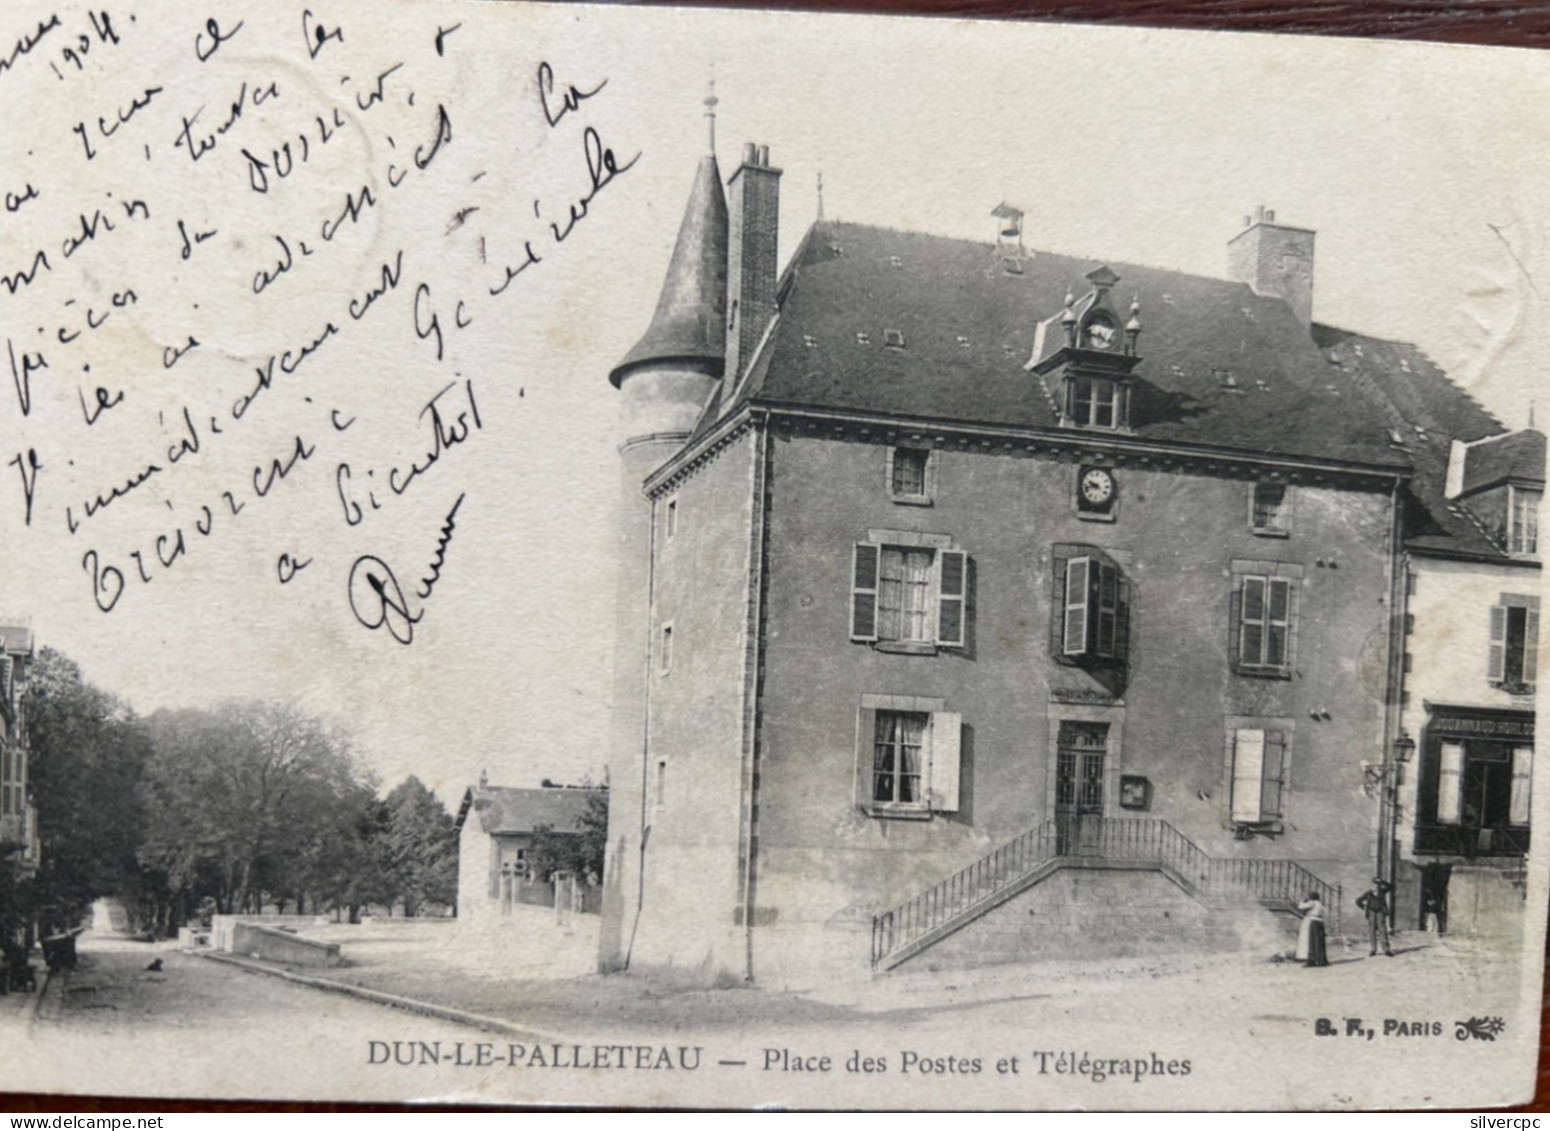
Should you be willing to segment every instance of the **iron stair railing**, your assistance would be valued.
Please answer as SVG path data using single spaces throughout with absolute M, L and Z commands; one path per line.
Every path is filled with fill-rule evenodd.
M 1221 859 L 1211 857 L 1165 820 L 1157 818 L 1105 818 L 1084 816 L 1077 820 L 1046 821 L 999 847 L 911 899 L 872 918 L 872 959 L 874 967 L 927 937 L 946 935 L 1009 897 L 1007 892 L 1044 869 L 1090 861 L 1116 861 L 1154 867 L 1167 873 L 1191 894 L 1208 901 L 1297 904 L 1311 892 L 1320 895 L 1331 932 L 1339 933 L 1341 888 L 1326 882 L 1295 861 L 1280 859 Z

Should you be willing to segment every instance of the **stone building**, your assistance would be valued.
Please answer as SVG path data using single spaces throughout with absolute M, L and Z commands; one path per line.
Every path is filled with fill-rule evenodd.
M 581 837 L 580 824 L 592 797 L 607 791 L 582 787 L 523 788 L 491 786 L 483 775 L 478 785 L 466 790 L 456 819 L 458 846 L 457 916 L 461 921 L 489 923 L 511 914 L 514 903 L 553 905 L 555 888 L 550 876 L 537 874 L 533 849 L 537 833 L 546 828 L 561 836 Z M 596 894 L 585 909 L 595 910 Z M 586 876 L 577 878 L 584 885 Z
M 1405 543 L 1410 648 L 1405 652 L 1404 727 L 1417 745 L 1412 764 L 1398 768 L 1392 797 L 1397 915 L 1401 927 L 1425 927 L 1427 911 L 1436 913 L 1439 927 L 1456 933 L 1514 935 L 1521 934 L 1530 828 L 1539 619 L 1538 510 L 1545 479 L 1545 436 L 1532 429 L 1509 432 L 1446 384 L 1429 403 L 1434 419 L 1415 427 L 1417 501 L 1424 507 Z M 1432 432 L 1445 418 L 1451 427 L 1440 444 Z
M 1315 236 L 1260 210 L 1228 244 L 1229 280 L 1037 252 L 1026 246 L 1022 214 L 1003 204 L 985 244 L 819 220 L 777 273 L 779 172 L 765 147 L 747 146 L 725 189 L 715 155 L 701 158 L 652 325 L 610 376 L 623 399 L 621 570 L 609 852 L 600 965 L 682 969 L 708 981 L 782 981 L 911 962 L 982 963 L 1053 954 L 1277 945 L 1293 901 L 1319 891 L 1335 919 L 1373 875 L 1383 828 L 1369 778 L 1398 740 L 1405 575 L 1398 569 L 1415 454 L 1382 405 L 1330 360 L 1311 321 Z
M 34 654 L 32 631 L 26 627 L 0 625 L 0 859 L 8 862 L 14 879 L 30 878 L 38 868 L 41 852 L 36 809 L 31 800 L 28 778 L 30 752 L 22 693 Z

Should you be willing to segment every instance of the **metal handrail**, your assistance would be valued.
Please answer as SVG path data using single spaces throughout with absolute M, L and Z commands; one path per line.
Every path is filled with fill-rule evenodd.
M 1079 822 L 1045 821 L 898 906 L 872 917 L 872 957 L 874 965 L 895 951 L 973 911 L 1012 885 L 1054 860 L 1080 857 L 1153 863 L 1172 872 L 1187 887 L 1209 897 L 1299 902 L 1310 892 L 1319 893 L 1332 931 L 1339 933 L 1340 887 L 1327 883 L 1293 860 L 1238 860 L 1213 858 L 1162 818 L 1103 818 L 1083 815 Z

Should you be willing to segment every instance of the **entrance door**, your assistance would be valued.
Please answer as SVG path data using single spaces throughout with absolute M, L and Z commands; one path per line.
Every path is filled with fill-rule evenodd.
M 1058 738 L 1055 810 L 1056 826 L 1056 852 L 1061 855 L 1096 855 L 1100 852 L 1104 798 L 1104 782 L 1108 724 L 1063 720 L 1060 724 Z

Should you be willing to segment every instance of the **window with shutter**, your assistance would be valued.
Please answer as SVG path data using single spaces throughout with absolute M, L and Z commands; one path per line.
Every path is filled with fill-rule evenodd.
M 1463 762 L 1463 745 L 1459 743 L 1444 743 L 1440 744 L 1439 771 L 1436 818 L 1440 824 L 1458 824 L 1461 816 L 1461 778 Z
M 1291 579 L 1277 576 L 1244 575 L 1240 578 L 1233 612 L 1237 622 L 1235 637 L 1237 667 L 1240 672 L 1284 677 L 1290 674 L 1295 591 Z
M 1239 829 L 1261 834 L 1277 832 L 1286 813 L 1292 736 L 1291 719 L 1229 717 L 1227 733 L 1228 781 L 1227 815 L 1230 822 Z
M 872 817 L 924 820 L 936 813 L 956 812 L 960 804 L 960 778 L 962 715 L 942 710 L 943 700 L 903 696 L 863 694 L 861 698 L 856 737 L 855 804 Z
M 1533 747 L 1516 747 L 1512 754 L 1512 771 L 1509 807 L 1509 824 L 1526 827 L 1530 822 L 1531 785 L 1533 753 Z
M 1057 607 L 1055 613 L 1058 630 L 1055 634 L 1056 657 L 1075 663 L 1124 661 L 1128 638 L 1127 593 L 1124 577 L 1117 564 L 1105 556 L 1093 553 L 1067 556 L 1057 546 L 1054 559 Z
M 926 546 L 903 546 L 856 543 L 853 549 L 850 613 L 850 640 L 875 643 L 884 650 L 930 654 L 940 647 L 963 648 L 969 632 L 971 564 L 966 552 Z
M 1504 593 L 1498 603 L 1489 609 L 1489 630 L 1487 650 L 1487 677 L 1489 682 L 1510 692 L 1523 693 L 1532 691 L 1537 678 L 1538 624 L 1538 597 Z

